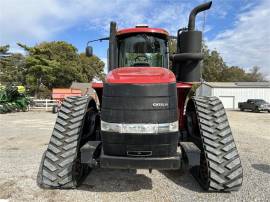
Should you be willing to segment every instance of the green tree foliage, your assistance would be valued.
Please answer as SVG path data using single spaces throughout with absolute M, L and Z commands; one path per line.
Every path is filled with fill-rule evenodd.
M 6 54 L 8 51 L 10 47 L 9 45 L 3 45 L 5 46 L 0 46 L 0 54 Z
M 228 67 L 223 69 L 222 74 L 222 78 L 221 76 L 222 81 L 227 82 L 232 82 L 243 81 L 247 81 L 246 78 L 246 73 L 242 68 L 235 66 L 231 66 L 233 67 Z
M 222 77 L 223 76 L 222 73 L 226 67 L 226 66 L 222 58 L 218 52 L 216 50 L 212 51 L 211 51 L 205 47 L 203 49 L 204 58 L 203 65 L 203 79 L 207 81 L 219 81 L 223 80 Z
M 91 82 L 94 77 L 103 78 L 103 71 L 104 63 L 100 59 L 95 56 L 88 58 L 82 54 L 78 54 L 76 48 L 72 45 L 62 41 L 58 41 L 54 42 L 44 42 L 33 47 L 29 47 L 22 44 L 17 44 L 29 53 L 26 57 L 26 82 L 31 86 L 33 91 L 35 92 L 35 96 L 39 97 L 39 92 L 41 88 L 45 88 L 50 89 L 57 87 L 69 87 L 73 81 L 84 82 Z
M 172 54 L 176 53 L 177 49 L 177 40 L 175 39 L 170 39 L 168 43 L 169 51 L 169 56 L 174 55 Z M 170 59 L 169 62 L 169 68 L 172 69 L 172 63 Z
M 92 79 L 97 78 L 103 81 L 105 78 L 105 74 L 103 73 L 104 63 L 103 61 L 102 61 L 97 57 L 96 56 L 88 57 L 83 53 L 82 52 L 79 56 L 80 62 L 80 71 L 83 76 L 83 80 L 86 81 L 92 81 Z M 90 67 L 96 67 L 94 68 L 88 68 Z
M 4 45 L 6 46 L 0 46 L 0 83 L 12 83 L 23 84 L 25 81 L 24 77 L 25 65 L 25 59 L 23 55 L 18 53 L 14 54 L 8 54 L 9 49 L 9 45 Z
M 169 50 L 169 54 L 171 54 L 176 53 L 177 47 L 177 40 L 175 39 L 170 39 L 168 43 Z

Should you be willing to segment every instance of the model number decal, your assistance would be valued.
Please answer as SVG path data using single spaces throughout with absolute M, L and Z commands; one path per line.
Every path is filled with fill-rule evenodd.
M 155 108 L 166 108 L 170 105 L 167 103 L 154 103 L 151 105 Z

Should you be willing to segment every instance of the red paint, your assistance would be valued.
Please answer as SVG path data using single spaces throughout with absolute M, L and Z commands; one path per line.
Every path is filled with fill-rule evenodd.
M 137 84 L 142 84 L 167 83 L 171 83 L 176 82 L 175 75 L 169 70 L 164 68 L 158 67 L 121 67 L 123 68 L 118 68 L 113 70 L 108 74 L 106 78 L 106 82 L 111 83 L 118 83 Z
M 79 89 L 63 88 L 53 88 L 52 91 L 52 98 L 55 100 L 63 101 L 65 97 L 72 96 L 81 96 L 82 94 L 81 90 Z
M 177 82 L 179 83 L 176 83 L 177 90 L 179 88 L 191 88 L 193 84 L 191 83 Z
M 118 36 L 121 35 L 133 33 L 152 33 L 161 34 L 167 36 L 169 36 L 169 34 L 166 30 L 158 28 L 126 28 L 128 29 L 123 29 L 118 31 L 117 34 Z
M 177 84 L 182 87 L 177 87 L 178 110 L 179 127 L 181 131 L 182 130 L 185 129 L 185 116 L 184 112 L 185 104 L 187 97 L 188 94 L 190 90 L 192 85 L 190 87 L 182 85 L 178 83 Z
M 96 89 L 97 88 L 103 88 L 103 83 L 99 83 L 93 82 L 92 84 L 92 88 Z
M 176 82 L 177 92 L 178 110 L 179 126 L 180 130 L 185 129 L 185 118 L 184 109 L 187 97 L 187 96 L 189 92 L 192 87 L 193 84 L 191 83 L 178 82 L 177 84 Z

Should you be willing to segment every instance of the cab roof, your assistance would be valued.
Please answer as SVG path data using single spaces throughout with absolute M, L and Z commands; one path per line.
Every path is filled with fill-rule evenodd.
M 159 28 L 155 28 L 141 27 L 137 27 L 135 28 L 130 28 L 122 29 L 118 31 L 117 32 L 117 36 L 118 36 L 134 33 L 154 33 L 163 35 L 167 37 L 169 36 L 169 34 L 166 30 Z

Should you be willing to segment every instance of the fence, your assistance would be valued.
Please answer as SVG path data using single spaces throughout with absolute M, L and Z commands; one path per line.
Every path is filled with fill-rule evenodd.
M 38 109 L 48 111 L 50 110 L 51 111 L 53 106 L 57 105 L 57 101 L 56 100 L 44 99 L 33 99 L 33 101 L 29 108 L 30 110 L 33 109 Z

